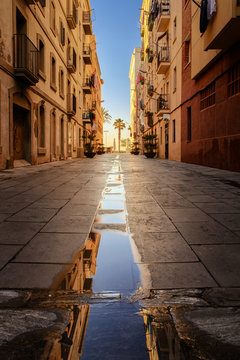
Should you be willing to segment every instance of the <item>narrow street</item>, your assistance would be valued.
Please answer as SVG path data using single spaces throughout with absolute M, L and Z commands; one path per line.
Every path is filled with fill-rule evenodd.
M 240 356 L 240 267 L 239 263 L 240 247 L 240 173 L 194 165 L 125 154 L 107 154 L 91 159 L 78 159 L 0 171 L 0 257 L 1 273 L 0 280 L 1 360 L 10 359 L 211 359 L 237 360 Z

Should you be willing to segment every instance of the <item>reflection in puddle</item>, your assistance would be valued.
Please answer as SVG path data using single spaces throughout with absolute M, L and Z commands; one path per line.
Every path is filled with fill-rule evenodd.
M 104 210 L 109 210 L 107 211 L 116 210 L 124 210 L 124 202 L 119 200 L 120 201 L 107 200 L 103 200 L 100 202 L 99 209 Z
M 104 224 L 126 224 L 126 216 L 124 212 L 120 212 L 116 213 L 110 214 L 97 215 L 95 219 L 96 224 L 97 223 Z
M 57 292 L 45 294 L 45 298 L 42 294 L 31 300 L 34 307 L 34 300 L 37 305 L 49 309 L 68 310 L 68 316 L 60 337 L 43 338 L 37 334 L 37 341 L 43 355 L 30 357 L 27 352 L 31 347 L 31 340 L 29 336 L 25 336 L 24 341 L 21 337 L 19 344 L 14 346 L 17 356 L 9 356 L 8 359 L 54 359 L 58 360 L 97 359 L 129 359 L 144 360 L 149 358 L 146 342 L 146 337 L 142 318 L 139 314 L 140 307 L 137 302 L 133 304 L 126 299 L 136 292 L 140 284 L 140 271 L 134 260 L 133 255 L 130 236 L 127 231 L 124 189 L 123 184 L 123 177 L 119 161 L 115 161 L 99 206 L 99 213 L 96 218 L 95 222 L 99 223 L 104 229 L 100 232 L 91 231 L 83 249 L 78 254 L 74 264 L 61 282 Z M 124 232 L 109 230 L 107 224 L 122 224 L 126 227 Z M 102 210 L 106 211 L 119 210 L 118 212 L 101 214 Z M 25 349 L 22 345 L 26 338 L 28 343 Z M 96 303 L 87 300 L 86 296 L 93 300 L 98 299 Z M 153 359 L 160 359 L 160 357 L 149 357 Z M 25 355 L 21 355 L 25 350 Z

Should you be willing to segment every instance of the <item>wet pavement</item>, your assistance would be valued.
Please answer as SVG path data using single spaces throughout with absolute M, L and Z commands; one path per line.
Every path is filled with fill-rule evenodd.
M 0 306 L 1 332 L 0 359 L 220 359 L 240 359 L 240 261 L 240 174 L 211 168 L 156 159 L 146 159 L 142 156 L 107 154 L 93 159 L 80 159 L 4 171 L 0 172 Z

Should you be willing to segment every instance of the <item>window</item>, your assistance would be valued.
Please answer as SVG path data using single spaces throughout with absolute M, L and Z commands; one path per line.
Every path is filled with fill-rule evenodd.
M 191 116 L 191 107 L 187 107 L 187 141 L 189 141 L 189 143 L 192 139 L 192 131 Z
M 64 73 L 62 69 L 60 67 L 59 76 L 59 93 L 62 98 L 64 98 Z
M 65 29 L 63 25 L 63 23 L 60 19 L 60 42 L 63 47 L 65 44 Z
M 37 34 L 37 38 L 38 50 L 39 50 L 38 55 L 38 72 L 40 76 L 43 80 L 46 80 L 45 69 L 45 47 L 44 42 L 40 34 Z
M 50 85 L 52 89 L 56 91 L 56 61 L 53 55 L 53 54 L 50 55 L 51 61 L 50 78 Z
M 177 87 L 177 71 L 176 66 L 173 71 L 173 92 L 175 92 Z
M 175 16 L 173 23 L 173 41 L 175 41 L 177 36 L 177 20 Z
M 162 126 L 160 129 L 160 142 L 162 145 Z
M 50 8 L 50 27 L 51 29 L 54 33 L 55 36 L 56 26 L 56 17 L 55 6 L 53 2 L 54 1 L 51 1 Z
M 81 108 L 81 91 L 79 89 L 79 108 Z
M 200 93 L 200 110 L 203 110 L 215 104 L 215 81 L 214 81 L 203 90 Z
M 176 142 L 176 127 L 175 120 L 173 120 L 172 125 L 172 142 Z
M 41 105 L 39 109 L 39 119 L 38 136 L 38 145 L 40 148 L 44 148 L 45 146 L 45 110 L 43 105 Z
M 184 44 L 184 66 L 187 66 L 190 62 L 190 41 L 185 41 Z
M 228 73 L 228 97 L 232 96 L 239 93 L 240 91 L 240 62 L 231 67 L 231 68 Z

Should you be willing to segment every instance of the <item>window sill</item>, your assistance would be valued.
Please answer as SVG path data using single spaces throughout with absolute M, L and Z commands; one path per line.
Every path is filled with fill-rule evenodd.
M 64 100 L 65 98 L 64 94 L 62 93 L 59 94 L 62 99 Z
M 57 90 L 56 84 L 52 83 L 51 82 L 50 86 L 52 90 L 56 92 Z

